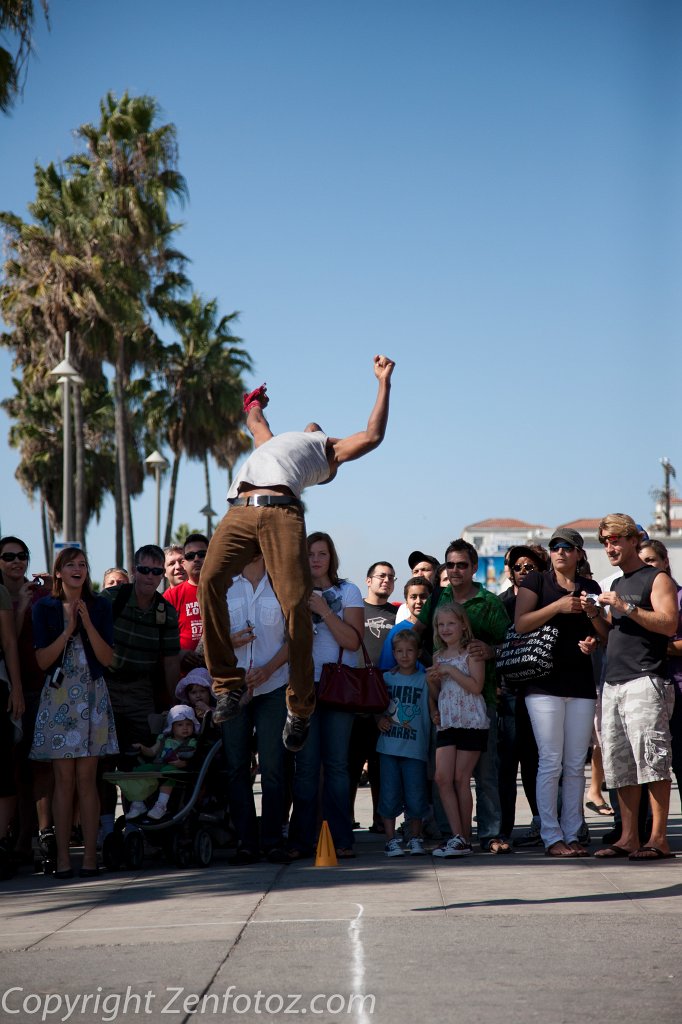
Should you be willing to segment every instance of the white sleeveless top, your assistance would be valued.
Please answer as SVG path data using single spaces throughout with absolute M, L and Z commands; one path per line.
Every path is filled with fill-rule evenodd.
M 471 694 L 450 677 L 448 677 L 442 682 L 438 700 L 438 707 L 441 723 L 436 731 L 442 731 L 448 728 L 488 729 L 490 724 L 483 694 Z M 434 663 L 451 664 L 465 675 L 470 675 L 468 668 L 468 654 L 464 653 L 453 658 L 435 656 Z
M 277 486 L 286 486 L 298 499 L 306 487 L 321 483 L 329 478 L 330 470 L 326 452 L 327 435 L 321 431 L 309 432 L 298 432 L 281 433 L 255 449 L 243 465 L 228 492 L 228 500 L 237 497 L 241 483 L 249 483 L 255 487 L 270 488 Z

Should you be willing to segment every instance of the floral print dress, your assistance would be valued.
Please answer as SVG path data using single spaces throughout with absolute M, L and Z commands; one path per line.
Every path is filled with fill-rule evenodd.
M 59 688 L 53 688 L 46 682 L 42 690 L 30 758 L 34 760 L 47 760 L 82 757 L 98 757 L 119 753 L 113 713 L 105 681 L 101 676 L 93 681 L 81 638 L 77 635 L 69 640 L 64 655 L 62 667 L 63 677 Z

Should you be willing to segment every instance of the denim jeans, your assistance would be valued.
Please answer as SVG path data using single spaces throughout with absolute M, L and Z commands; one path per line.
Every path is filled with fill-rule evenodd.
M 575 840 L 583 822 L 583 805 L 586 757 L 592 734 L 595 705 L 595 699 L 561 697 L 531 693 L 525 698 L 538 747 L 539 757 L 537 784 L 537 801 L 541 822 L 541 837 L 546 848 L 559 841 L 571 842 Z M 560 821 L 557 806 L 559 781 L 562 776 L 562 804 Z
M 241 846 L 256 854 L 261 847 L 266 851 L 283 844 L 282 830 L 285 790 L 284 755 L 282 733 L 286 717 L 285 686 L 252 699 L 237 716 L 222 724 L 222 739 L 227 763 L 230 812 Z M 251 778 L 251 761 L 252 739 L 254 727 L 259 761 L 262 795 L 260 842 Z
M 211 540 L 200 577 L 198 595 L 202 616 L 206 662 L 213 681 L 213 692 L 219 696 L 243 684 L 244 670 L 238 667 L 230 639 L 230 625 L 226 596 L 230 583 L 257 554 L 262 553 L 274 592 L 285 616 L 289 641 L 289 664 L 290 672 L 287 701 L 292 713 L 307 718 L 314 709 L 312 641 L 312 620 L 307 601 L 312 588 L 309 566 L 304 517 L 300 506 L 293 504 L 269 506 L 233 506 L 222 519 Z
M 322 819 L 328 823 L 336 848 L 352 848 L 353 834 L 350 813 L 350 785 L 348 763 L 348 750 L 354 715 L 318 704 L 312 717 L 308 736 L 304 748 L 295 755 L 295 770 L 293 784 L 293 805 L 289 831 L 289 847 L 307 853 L 314 849 L 317 840 L 320 778 L 320 769 L 323 768 Z
M 482 848 L 486 849 L 492 839 L 499 837 L 501 828 L 501 811 L 498 778 L 497 723 L 496 707 L 488 706 L 488 713 L 490 721 L 487 750 L 481 754 L 474 771 L 476 806 L 477 835 Z

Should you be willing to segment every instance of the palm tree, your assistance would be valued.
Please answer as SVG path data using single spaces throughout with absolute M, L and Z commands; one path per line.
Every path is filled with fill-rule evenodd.
M 166 360 L 158 381 L 159 387 L 148 402 L 149 423 L 160 430 L 173 455 L 167 519 L 164 544 L 170 544 L 179 467 L 182 455 L 204 461 L 207 484 L 207 504 L 211 507 L 206 456 L 224 430 L 226 421 L 233 421 L 241 412 L 241 397 L 244 387 L 241 374 L 251 369 L 252 363 L 247 351 L 237 345 L 241 340 L 233 335 L 230 326 L 238 314 L 233 313 L 219 318 L 216 298 L 206 302 L 195 293 L 190 300 L 167 303 L 163 311 L 177 331 L 179 340 L 165 347 Z
M 101 328 L 97 315 L 98 260 L 93 252 L 89 224 L 90 198 L 84 183 L 70 180 L 51 164 L 44 168 L 37 164 L 35 171 L 36 197 L 28 208 L 34 219 L 30 224 L 9 213 L 0 213 L 0 222 L 4 224 L 8 243 L 9 257 L 4 267 L 4 280 L 0 293 L 0 309 L 6 322 L 16 329 L 1 340 L 15 352 L 15 367 L 29 369 L 23 382 L 23 408 L 30 408 L 25 399 L 28 391 L 44 390 L 51 369 L 63 358 L 64 337 L 68 330 L 72 335 L 74 360 L 100 401 L 106 384 L 95 341 Z M 86 459 L 82 391 L 76 387 L 73 397 L 76 446 L 76 538 L 84 544 L 87 520 L 85 487 Z
M 17 37 L 16 51 L 13 53 L 0 45 L 0 111 L 7 113 L 21 89 L 22 74 L 31 52 L 31 41 L 34 19 L 34 0 L 0 0 L 0 34 L 4 35 L 11 33 Z M 47 0 L 40 0 L 46 19 L 48 15 Z
M 86 151 L 71 158 L 68 165 L 88 180 L 97 196 L 97 212 L 92 226 L 106 264 L 101 313 L 111 329 L 112 345 L 108 357 L 115 369 L 114 388 L 119 491 L 126 541 L 126 560 L 132 565 L 134 544 L 130 499 L 129 423 L 126 398 L 135 367 L 149 365 L 149 353 L 157 341 L 148 314 L 160 297 L 186 284 L 182 271 L 186 258 L 171 246 L 171 238 L 179 226 L 169 218 L 168 207 L 172 199 L 183 200 L 188 192 L 184 179 L 177 169 L 176 129 L 173 124 L 158 125 L 159 107 L 153 97 L 123 95 L 119 100 L 110 92 L 100 103 L 100 123 L 82 125 L 76 134 L 86 143 Z

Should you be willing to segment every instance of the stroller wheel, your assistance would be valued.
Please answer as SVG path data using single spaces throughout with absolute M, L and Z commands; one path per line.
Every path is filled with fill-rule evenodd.
M 52 875 L 56 871 L 57 855 L 56 839 L 53 828 L 43 830 L 39 833 L 38 848 L 40 856 L 40 860 L 37 866 L 34 862 L 34 870 L 41 871 L 46 875 Z
M 178 834 L 175 834 L 173 841 L 173 858 L 177 867 L 182 868 L 187 868 L 190 864 L 192 856 L 192 849 L 188 841 Z
M 108 870 L 120 870 L 124 856 L 124 845 L 122 832 L 118 828 L 104 836 L 102 847 L 102 859 L 105 866 Z
M 127 866 L 136 870 L 142 867 L 144 859 L 144 842 L 142 832 L 135 830 L 128 833 L 123 840 L 123 855 Z
M 209 866 L 212 860 L 213 852 L 213 843 L 210 834 L 203 829 L 199 829 L 194 837 L 193 844 L 193 851 L 194 859 L 198 866 L 204 868 Z

